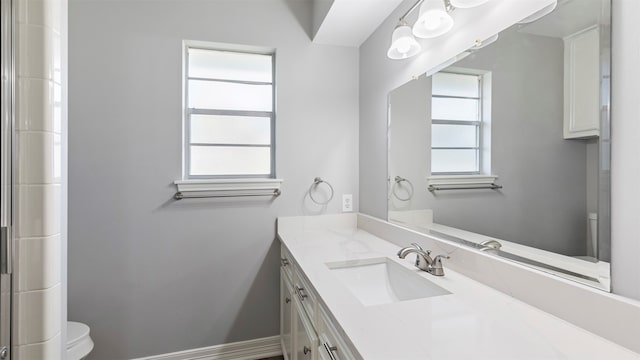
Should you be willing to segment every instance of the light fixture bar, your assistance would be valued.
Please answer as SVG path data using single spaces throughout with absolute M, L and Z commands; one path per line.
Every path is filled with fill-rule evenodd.
M 449 14 L 457 8 L 471 8 L 485 3 L 490 0 L 417 0 L 399 19 L 398 24 L 393 30 L 391 45 L 387 52 L 387 56 L 391 59 L 405 59 L 416 55 L 420 52 L 421 48 L 420 44 L 416 41 L 415 36 L 424 39 L 439 37 L 450 31 L 454 25 L 454 19 Z M 410 29 L 405 19 L 418 8 L 420 8 L 418 18 Z
M 425 0 L 418 0 L 416 3 L 399 18 L 399 22 L 403 22 L 407 16 L 408 16 L 420 6 Z M 447 12 L 451 12 L 456 8 L 452 5 L 450 0 L 442 0 L 444 1 Z
M 399 22 L 402 22 L 406 20 L 404 19 L 408 16 L 424 2 L 424 0 L 418 0 L 412 7 L 399 18 Z

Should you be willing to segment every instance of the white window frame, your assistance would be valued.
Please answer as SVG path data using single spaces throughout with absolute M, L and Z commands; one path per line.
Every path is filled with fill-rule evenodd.
M 433 155 L 433 150 L 476 150 L 476 164 L 477 166 L 475 171 L 436 172 L 431 171 L 431 175 L 478 175 L 482 174 L 483 164 L 483 123 L 484 113 L 483 109 L 484 97 L 484 75 L 462 71 L 449 70 L 451 71 L 439 71 L 443 73 L 470 76 L 475 76 L 478 80 L 478 97 L 468 97 L 449 95 L 432 95 L 432 98 L 465 99 L 469 99 L 478 100 L 478 107 L 477 112 L 478 116 L 478 120 L 474 121 L 462 120 L 453 120 L 431 119 L 432 126 L 437 124 L 452 125 L 475 126 L 476 138 L 477 147 L 437 147 L 431 146 L 431 151 Z
M 184 49 L 183 91 L 184 95 L 183 102 L 184 115 L 183 126 L 183 180 L 232 179 L 275 179 L 276 175 L 275 171 L 276 167 L 275 160 L 276 130 L 276 60 L 275 51 L 268 49 L 249 49 L 245 46 L 196 42 L 185 42 Z M 262 82 L 221 79 L 193 78 L 189 76 L 189 49 L 194 49 L 231 52 L 243 54 L 254 54 L 272 56 L 272 82 Z M 191 115 L 220 115 L 270 117 L 270 145 L 237 144 L 208 144 L 192 143 L 190 131 Z M 189 80 L 215 81 L 240 84 L 263 85 L 271 85 L 272 91 L 272 111 L 229 110 L 189 108 Z M 270 147 L 270 174 L 236 174 L 214 175 L 193 175 L 189 174 L 191 162 L 191 145 L 216 146 L 252 147 Z
M 492 102 L 491 90 L 492 84 L 492 75 L 491 71 L 458 67 L 448 67 L 445 72 L 455 73 L 469 75 L 476 75 L 481 77 L 480 85 L 480 107 L 479 111 L 481 123 L 478 129 L 478 136 L 480 136 L 478 143 L 480 147 L 478 163 L 480 169 L 478 173 L 450 173 L 438 172 L 434 173 L 430 171 L 431 176 L 427 177 L 427 185 L 431 186 L 445 185 L 492 184 L 500 177 L 492 172 L 491 147 L 491 134 L 492 118 L 491 114 Z
M 251 46 L 183 40 L 182 85 L 183 90 L 182 99 L 182 140 L 183 144 L 182 165 L 182 179 L 174 181 L 177 189 L 176 199 L 191 197 L 224 197 L 222 198 L 253 196 L 279 196 L 283 180 L 276 178 L 276 65 L 276 49 Z M 270 174 L 258 175 L 242 175 L 205 176 L 199 175 L 193 176 L 189 175 L 190 115 L 194 113 L 192 109 L 188 109 L 188 52 L 190 48 L 267 55 L 272 56 L 272 112 L 249 112 L 253 113 L 270 113 L 271 139 Z M 237 115 L 250 113 L 246 111 L 231 111 Z M 223 113 L 219 110 L 210 109 L 212 113 Z

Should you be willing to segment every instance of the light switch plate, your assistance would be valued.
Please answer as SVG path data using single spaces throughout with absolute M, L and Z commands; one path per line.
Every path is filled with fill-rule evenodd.
M 352 194 L 343 194 L 342 197 L 342 211 L 345 212 L 352 212 L 353 210 L 353 198 Z

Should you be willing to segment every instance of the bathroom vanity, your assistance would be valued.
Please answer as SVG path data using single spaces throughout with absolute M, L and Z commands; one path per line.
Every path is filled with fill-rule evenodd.
M 278 219 L 278 237 L 281 243 L 281 339 L 286 360 L 345 359 L 598 359 L 640 359 L 640 345 L 634 335 L 640 333 L 640 303 L 555 277 L 544 272 L 491 256 L 465 246 L 435 238 L 363 214 L 343 214 L 311 217 L 286 217 Z M 434 276 L 413 267 L 414 254 L 400 260 L 396 254 L 400 248 L 413 242 L 433 251 L 432 255 L 445 254 L 452 258 L 444 261 L 444 276 Z M 588 306 L 598 302 L 602 309 L 595 314 Z

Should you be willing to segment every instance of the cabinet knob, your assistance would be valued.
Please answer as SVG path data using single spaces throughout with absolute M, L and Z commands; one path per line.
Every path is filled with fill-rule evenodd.
M 303 351 L 305 355 L 309 353 L 311 353 L 312 350 L 310 350 L 312 349 L 306 346 L 304 346 L 303 349 Z
M 323 345 L 330 359 L 331 360 L 337 360 L 334 354 L 338 350 L 336 346 L 332 346 L 325 342 Z
M 290 264 L 289 260 L 286 258 L 281 258 L 281 263 L 283 267 L 284 267 Z
M 297 286 L 296 287 L 296 291 L 301 301 L 303 301 L 305 300 L 303 299 L 308 297 L 308 295 L 303 293 L 304 289 L 304 288 Z
M 291 302 L 291 299 L 287 297 L 286 299 L 285 297 L 285 303 L 287 303 L 287 304 Z

